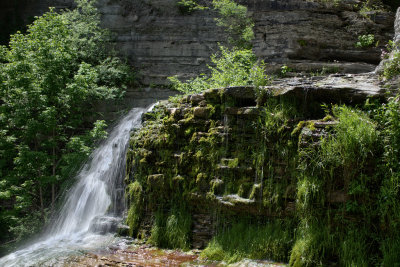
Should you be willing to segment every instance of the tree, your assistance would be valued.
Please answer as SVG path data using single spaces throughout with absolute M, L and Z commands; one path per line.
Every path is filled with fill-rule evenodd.
M 0 220 L 7 216 L 10 229 L 18 229 L 21 233 L 19 218 L 40 210 L 40 219 L 45 220 L 48 206 L 54 207 L 58 185 L 70 176 L 70 170 L 76 170 L 77 161 L 88 155 L 95 139 L 104 136 L 104 121 L 97 122 L 93 131 L 85 133 L 85 129 L 91 128 L 85 115 L 90 113 L 96 100 L 117 98 L 121 96 L 124 88 L 131 79 L 130 68 L 123 64 L 109 48 L 109 33 L 100 27 L 100 18 L 92 0 L 76 0 L 77 6 L 76 10 L 57 13 L 52 9 L 41 17 L 37 17 L 33 24 L 29 26 L 26 34 L 18 33 L 11 36 L 9 47 L 0 46 L 0 156 L 0 200 L 13 204 L 11 208 L 2 208 L 0 212 Z M 12 233 L 7 233 L 1 236 L 11 237 Z

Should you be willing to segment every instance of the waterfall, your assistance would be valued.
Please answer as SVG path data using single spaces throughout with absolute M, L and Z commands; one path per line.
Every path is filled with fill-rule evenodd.
M 106 247 L 115 241 L 113 230 L 115 231 L 120 220 L 120 214 L 123 209 L 123 180 L 125 169 L 125 156 L 131 130 L 141 126 L 141 116 L 145 109 L 134 108 L 113 128 L 108 137 L 91 155 L 89 160 L 78 173 L 75 184 L 66 195 L 65 200 L 56 218 L 40 238 L 33 243 L 0 259 L 0 266 L 54 266 L 57 262 L 57 258 L 66 257 L 72 253 L 78 253 L 84 251 L 93 251 Z

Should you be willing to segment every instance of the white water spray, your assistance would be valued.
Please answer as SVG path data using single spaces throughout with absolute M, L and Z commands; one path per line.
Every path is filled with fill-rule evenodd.
M 119 222 L 118 212 L 123 204 L 121 191 L 123 190 L 123 178 L 125 170 L 125 156 L 131 129 L 141 127 L 141 115 L 146 109 L 134 108 L 116 125 L 107 138 L 92 154 L 89 161 L 82 169 L 77 176 L 77 181 L 67 194 L 66 198 L 57 218 L 48 230 L 35 243 L 8 255 L 0 259 L 0 266 L 52 266 L 57 265 L 58 259 L 82 251 L 93 251 L 109 245 L 115 240 L 114 236 L 111 232 L 116 229 Z

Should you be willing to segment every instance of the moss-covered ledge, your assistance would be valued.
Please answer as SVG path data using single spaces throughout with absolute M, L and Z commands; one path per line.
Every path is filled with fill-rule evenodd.
M 159 246 L 185 249 L 207 247 L 203 252 L 203 256 L 218 260 L 235 261 L 245 257 L 270 259 L 288 262 L 294 266 L 313 266 L 333 263 L 365 265 L 394 255 L 386 248 L 391 228 L 381 228 L 378 203 L 379 199 L 379 188 L 384 184 L 379 178 L 379 159 L 382 154 L 377 126 L 364 112 L 343 106 L 335 106 L 327 113 L 322 110 L 320 99 L 316 98 L 307 103 L 315 107 L 304 108 L 304 97 L 285 93 L 275 94 L 271 87 L 256 91 L 251 87 L 232 87 L 205 91 L 200 94 L 186 96 L 177 101 L 160 103 L 153 111 L 144 115 L 143 127 L 132 135 L 127 160 L 127 197 L 129 201 L 128 223 L 131 235 L 146 238 L 150 242 Z M 361 95 L 366 99 L 370 94 L 357 92 L 357 104 Z M 342 103 L 341 97 L 331 99 L 331 103 Z M 374 93 L 379 101 L 382 95 Z

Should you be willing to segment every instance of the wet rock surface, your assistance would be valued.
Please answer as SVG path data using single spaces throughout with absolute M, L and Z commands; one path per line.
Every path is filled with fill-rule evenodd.
M 188 252 L 184 252 L 175 250 L 164 250 L 144 245 L 123 249 L 119 249 L 108 252 L 96 253 L 91 253 L 81 256 L 72 257 L 67 259 L 61 264 L 56 266 L 69 267 L 104 266 L 123 267 L 154 267 L 177 266 L 193 266 L 216 267 L 230 266 L 235 267 L 243 266 L 250 267 L 262 267 L 285 266 L 285 264 L 272 262 L 267 260 L 243 260 L 234 264 L 227 264 L 223 262 L 211 262 L 204 259 L 200 259 L 198 250 Z
M 337 123 L 335 119 L 326 115 L 320 104 L 355 105 L 363 104 L 369 97 L 384 101 L 387 91 L 373 72 L 363 74 L 334 74 L 326 76 L 296 77 L 276 79 L 270 85 L 258 89 L 247 86 L 239 86 L 207 90 L 202 93 L 183 97 L 178 103 L 161 102 L 153 112 L 145 115 L 144 128 L 136 135 L 132 136 L 127 162 L 127 169 L 132 179 L 140 183 L 146 195 L 143 199 L 145 208 L 142 214 L 139 229 L 144 236 L 150 236 L 156 210 L 162 205 L 167 213 L 170 199 L 182 198 L 179 203 L 184 203 L 192 219 L 190 234 L 191 247 L 200 249 L 205 247 L 215 234 L 222 220 L 227 223 L 235 219 L 251 217 L 257 219 L 293 217 L 296 213 L 296 185 L 299 174 L 296 161 L 299 149 L 311 149 L 319 146 L 321 139 L 329 135 Z M 350 199 L 346 191 L 336 189 L 325 193 L 327 197 L 326 202 L 335 205 L 345 203 Z M 281 121 L 282 111 L 267 108 L 277 102 L 287 103 L 298 112 L 287 121 Z M 274 129 L 267 128 L 269 123 L 275 123 Z

